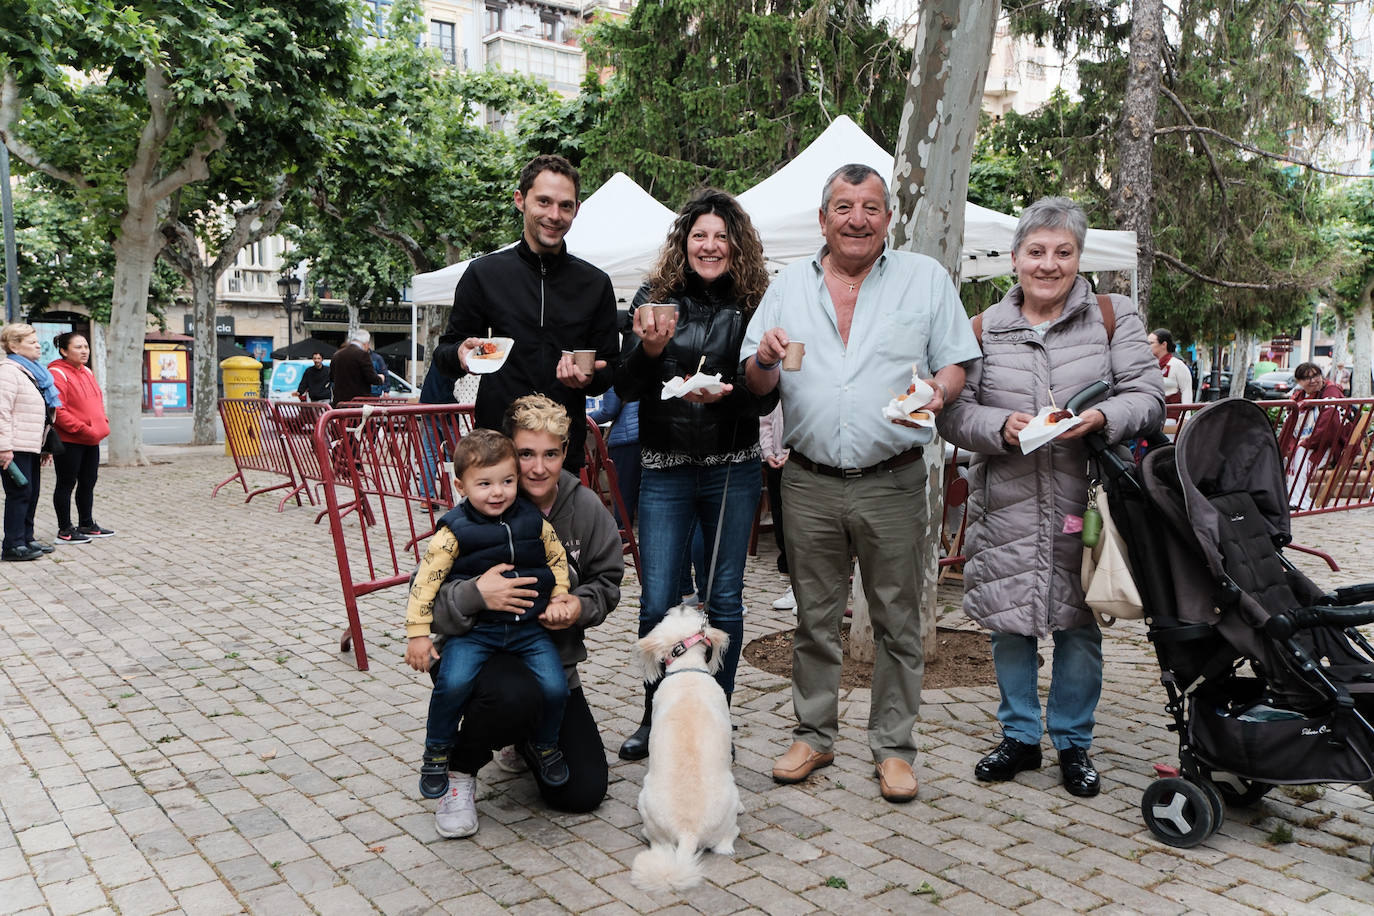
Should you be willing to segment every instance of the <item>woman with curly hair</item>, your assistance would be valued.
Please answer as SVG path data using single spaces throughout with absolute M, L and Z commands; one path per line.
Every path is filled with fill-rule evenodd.
M 752 519 L 761 494 L 759 417 L 770 412 L 777 396 L 755 397 L 743 383 L 739 353 L 747 325 L 768 284 L 761 242 L 747 214 L 728 193 L 706 188 L 693 196 L 677 215 L 654 269 L 634 299 L 633 341 L 626 351 L 614 387 L 624 401 L 640 401 L 639 425 L 642 471 L 639 507 L 641 574 L 640 637 L 646 635 L 678 600 L 681 572 L 689 557 L 693 526 L 700 525 L 704 536 L 709 584 L 701 583 L 710 622 L 730 635 L 725 662 L 716 678 L 728 697 L 732 694 L 743 634 L 743 574 Z M 622 759 L 642 759 L 648 755 L 654 688 L 646 683 L 643 722 L 618 751 Z M 720 391 L 699 390 L 665 399 L 660 395 L 664 382 L 699 372 L 721 375 Z M 674 304 L 677 313 L 664 322 L 641 305 Z

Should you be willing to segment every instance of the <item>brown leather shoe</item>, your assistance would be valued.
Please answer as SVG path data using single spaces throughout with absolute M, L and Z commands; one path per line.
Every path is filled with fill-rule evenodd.
M 883 798 L 890 802 L 899 803 L 910 802 L 917 796 L 918 782 L 910 764 L 898 757 L 891 757 L 880 762 L 875 768 Z
M 785 754 L 776 760 L 772 773 L 773 778 L 777 783 L 788 784 L 798 783 L 805 779 L 815 770 L 830 765 L 834 759 L 834 754 L 829 752 L 824 753 L 817 751 L 803 741 L 796 741 Z

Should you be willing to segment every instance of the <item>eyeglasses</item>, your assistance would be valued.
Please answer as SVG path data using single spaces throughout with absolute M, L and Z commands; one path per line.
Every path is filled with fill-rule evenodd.
M 1296 376 L 1296 380 L 1300 382 L 1315 380 L 1321 377 L 1319 374 L 1311 374 L 1307 375 L 1301 376 Z

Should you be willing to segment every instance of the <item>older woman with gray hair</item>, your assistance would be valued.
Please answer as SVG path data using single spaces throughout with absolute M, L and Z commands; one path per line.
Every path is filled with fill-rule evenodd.
M 1003 781 L 1041 765 L 1041 711 L 1038 690 L 1039 639 L 1053 639 L 1051 678 L 1046 714 L 1051 741 L 1058 753 L 1063 785 L 1073 796 L 1097 795 L 1101 782 L 1089 756 L 1102 680 L 1101 634 L 1086 601 L 1080 580 L 1083 546 L 1080 535 L 1091 474 L 1084 435 L 1100 431 L 1111 444 L 1129 440 L 1159 426 L 1163 415 L 1163 385 L 1137 309 L 1125 296 L 1098 296 L 1078 272 L 1087 226 L 1085 212 L 1068 197 L 1040 199 L 1023 212 L 1013 239 L 1013 266 L 1018 281 L 1004 298 L 973 321 L 985 355 L 969 369 L 961 396 L 936 418 L 941 434 L 971 453 L 964 611 L 989 631 L 1001 700 L 997 713 L 1004 740 L 974 767 L 979 781 Z M 1063 404 L 1099 378 L 1111 383 L 1110 395 L 1079 415 L 1080 422 L 1028 455 L 1021 450 L 1021 434 L 1043 408 Z

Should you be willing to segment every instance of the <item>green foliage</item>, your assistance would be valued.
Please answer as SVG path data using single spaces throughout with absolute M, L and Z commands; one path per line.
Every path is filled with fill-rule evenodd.
M 1348 317 L 1352 315 L 1362 298 L 1374 295 L 1374 180 L 1362 180 L 1342 186 L 1331 195 L 1331 203 L 1339 216 L 1333 227 L 1334 242 L 1348 257 L 1348 268 L 1333 287 L 1333 303 L 1340 312 Z
M 549 105 L 550 90 L 527 78 L 486 71 L 460 72 L 444 65 L 436 49 L 418 47 L 423 18 L 416 0 L 404 0 L 392 8 L 386 37 L 364 48 L 348 91 L 333 102 L 322 130 L 322 168 L 306 182 L 310 203 L 296 201 L 288 210 L 300 254 L 311 259 L 318 276 L 329 279 L 336 291 L 351 290 L 350 299 L 374 289 L 374 299 L 399 289 L 410 275 L 507 243 L 517 230 L 519 216 L 509 202 L 523 151 L 516 139 L 480 125 L 481 108 L 507 113 L 531 105 Z
M 1346 5 L 1335 1 L 1295 5 L 1279 0 L 1234 0 L 1225 3 L 1166 6 L 1166 36 L 1154 155 L 1154 231 L 1156 250 L 1176 257 L 1202 275 L 1265 288 L 1243 289 L 1209 283 L 1157 260 L 1150 298 L 1151 323 L 1169 326 L 1181 340 L 1224 341 L 1239 329 L 1264 335 L 1300 324 L 1314 290 L 1330 285 L 1344 263 L 1327 226 L 1333 213 L 1317 176 L 1226 142 L 1228 137 L 1254 148 L 1305 158 L 1342 119 L 1362 110 L 1361 86 L 1335 80 Z M 1073 45 L 1079 55 L 1080 100 L 1074 103 L 1058 92 L 1042 109 L 1028 116 L 1010 115 L 984 132 L 969 198 L 986 205 L 1021 205 L 1044 194 L 1068 194 L 1084 205 L 1094 225 L 1110 225 L 1109 191 L 1123 109 L 1130 4 L 1108 0 L 1016 0 L 1004 4 L 1015 30 L 1066 49 Z M 1187 130 L 1194 124 L 1219 132 L 1222 136 Z M 1310 86 L 1325 84 L 1329 92 L 1319 98 Z
M 83 306 L 94 320 L 108 323 L 111 306 L 115 257 L 105 223 L 91 216 L 86 207 L 77 201 L 69 188 L 40 180 L 40 176 L 30 176 L 15 185 L 14 197 L 20 304 L 35 319 L 48 312 Z M 180 276 L 162 266 L 153 273 L 149 296 L 151 310 L 160 317 L 162 307 L 171 303 L 180 284 Z
M 804 148 L 839 114 L 849 115 L 887 150 L 895 146 L 911 53 L 869 17 L 867 0 L 664 0 L 637 4 L 624 22 L 604 21 L 593 25 L 586 46 L 590 66 L 615 69 L 604 89 L 604 108 L 586 141 L 589 178 L 602 180 L 623 170 L 661 200 L 676 204 L 703 183 L 739 193 L 766 177 Z

